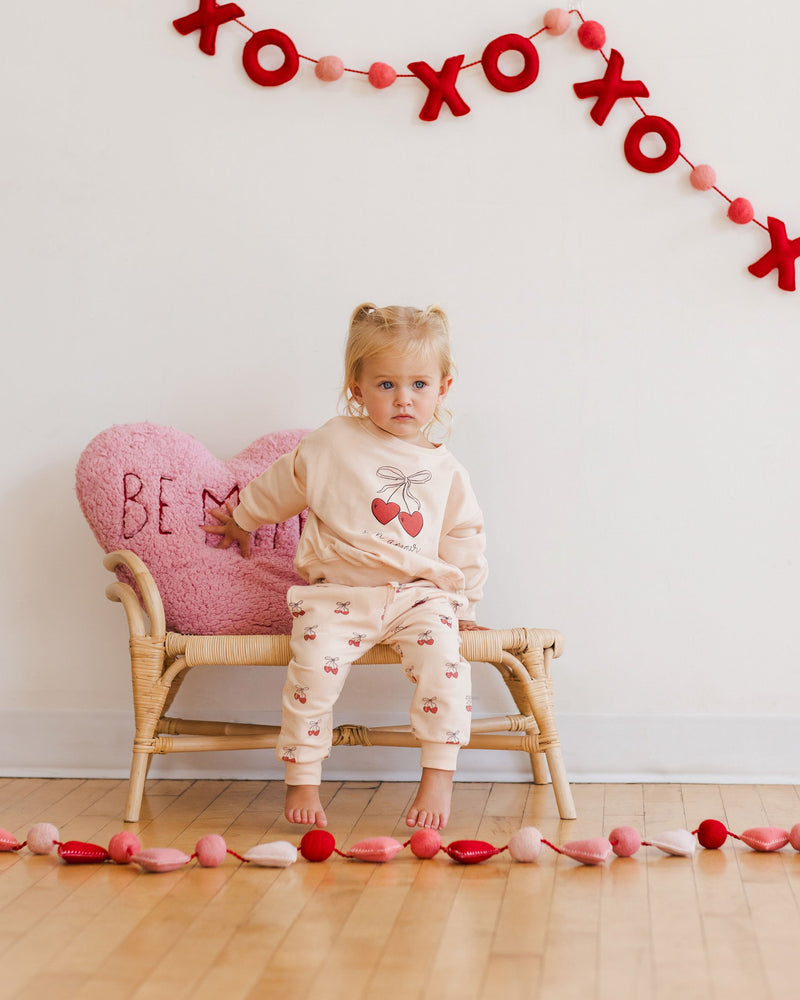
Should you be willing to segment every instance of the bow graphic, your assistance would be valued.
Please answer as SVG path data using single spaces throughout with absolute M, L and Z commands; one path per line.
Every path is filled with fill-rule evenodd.
M 381 466 L 377 471 L 378 476 L 389 481 L 386 486 L 381 487 L 377 493 L 381 493 L 390 490 L 388 499 L 391 502 L 396 493 L 400 491 L 406 510 L 410 512 L 411 508 L 409 501 L 413 502 L 417 510 L 421 507 L 420 502 L 411 489 L 411 485 L 420 485 L 428 482 L 433 477 L 429 470 L 420 470 L 407 477 L 400 469 L 389 466 Z

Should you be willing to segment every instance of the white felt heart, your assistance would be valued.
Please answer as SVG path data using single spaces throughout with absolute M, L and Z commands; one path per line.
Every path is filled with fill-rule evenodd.
M 305 432 L 291 429 L 262 437 L 228 462 L 216 459 L 196 438 L 170 427 L 144 423 L 114 426 L 93 438 L 80 457 L 76 472 L 76 490 L 83 513 L 103 550 L 130 549 L 148 566 L 162 595 L 168 628 L 187 633 L 211 634 L 290 633 L 292 624 L 284 598 L 289 587 L 301 582 L 292 565 L 301 527 L 301 516 L 276 526 L 264 526 L 253 535 L 250 559 L 243 559 L 235 545 L 227 550 L 217 549 L 217 537 L 203 531 L 201 525 L 216 523 L 209 511 L 238 502 L 239 491 L 279 457 L 295 448 Z
M 759 827 L 746 830 L 740 835 L 740 840 L 752 849 L 761 852 L 770 852 L 780 850 L 790 841 L 790 833 L 783 828 L 771 827 Z
M 677 856 L 689 857 L 694 854 L 696 843 L 694 836 L 686 829 L 677 829 L 662 833 L 655 837 L 650 838 L 646 843 L 657 848 L 667 854 Z
M 252 848 L 243 856 L 245 860 L 259 866 L 270 867 L 287 867 L 297 861 L 298 850 L 295 846 L 285 841 L 276 841 L 258 845 Z
M 561 853 L 586 865 L 598 865 L 604 863 L 612 852 L 612 846 L 609 840 L 603 837 L 596 837 L 572 842 L 562 845 L 560 849 Z

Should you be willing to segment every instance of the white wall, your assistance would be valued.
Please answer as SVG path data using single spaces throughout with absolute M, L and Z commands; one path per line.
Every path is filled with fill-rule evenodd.
M 455 324 L 459 365 L 453 449 L 471 470 L 487 516 L 492 574 L 480 619 L 499 626 L 538 624 L 561 628 L 568 644 L 556 668 L 557 710 L 572 776 L 800 780 L 794 741 L 798 719 L 795 634 L 798 565 L 797 373 L 800 366 L 800 298 L 745 270 L 770 246 L 765 231 L 728 222 L 722 197 L 692 190 L 684 163 L 651 177 L 626 164 L 621 142 L 638 113 L 620 103 L 599 129 L 571 84 L 603 75 L 603 61 L 569 36 L 537 39 L 541 76 L 527 92 L 501 95 L 474 69 L 463 72 L 458 86 L 473 112 L 425 125 L 416 118 L 427 91 L 411 79 L 380 93 L 356 76 L 323 86 L 305 62 L 294 82 L 272 91 L 253 85 L 240 66 L 245 29 L 224 25 L 213 59 L 170 26 L 195 3 L 79 1 L 58 5 L 17 4 L 4 13 L 3 294 L 5 337 L 3 504 L 6 519 L 1 608 L 3 691 L 0 772 L 7 774 L 124 774 L 131 730 L 123 612 L 103 599 L 107 575 L 74 497 L 73 470 L 83 446 L 109 424 L 146 420 L 178 426 L 226 458 L 268 430 L 321 423 L 336 406 L 341 348 L 349 311 L 358 301 L 443 303 Z M 626 61 L 624 75 L 649 85 L 648 109 L 677 125 L 689 160 L 714 164 L 722 191 L 752 200 L 759 220 L 776 214 L 799 236 L 796 50 L 800 7 L 780 0 L 759 23 L 743 0 L 600 0 L 583 14 L 600 20 Z M 377 4 L 372 0 L 243 0 L 247 25 L 282 28 L 308 56 L 339 53 L 351 67 L 425 59 L 435 66 L 463 51 L 470 62 L 499 33 L 536 31 L 547 6 L 506 0 L 472 10 L 453 0 Z M 272 718 L 280 677 L 247 671 L 189 679 L 177 708 L 186 714 L 208 713 L 220 701 L 238 718 Z M 351 680 L 341 716 L 402 717 L 408 696 L 404 680 L 382 670 Z M 280 774 L 268 753 L 158 759 L 152 774 Z M 414 758 L 351 752 L 332 761 L 328 774 L 412 774 Z M 523 762 L 464 753 L 462 776 L 525 777 Z M 488 673 L 476 707 L 493 712 L 509 707 L 500 680 Z

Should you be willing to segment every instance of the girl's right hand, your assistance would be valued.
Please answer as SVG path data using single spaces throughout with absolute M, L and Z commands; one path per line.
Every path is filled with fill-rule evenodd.
M 237 524 L 232 515 L 233 509 L 230 502 L 226 501 L 225 509 L 214 509 L 209 512 L 221 523 L 214 525 L 202 525 L 203 531 L 222 536 L 217 548 L 228 549 L 232 543 L 236 542 L 243 558 L 249 558 L 250 552 L 251 533 L 246 531 Z

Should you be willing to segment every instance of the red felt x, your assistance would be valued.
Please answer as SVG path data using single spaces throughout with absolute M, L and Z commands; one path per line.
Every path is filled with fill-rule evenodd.
M 603 78 L 591 81 L 574 84 L 574 90 L 577 96 L 582 99 L 596 96 L 598 99 L 589 114 L 598 125 L 603 125 L 614 104 L 619 99 L 625 97 L 649 97 L 649 91 L 642 81 L 622 80 L 621 75 L 624 64 L 623 56 L 616 50 L 612 49 L 610 55 L 606 72 Z
M 217 30 L 220 25 L 243 16 L 245 12 L 236 3 L 230 3 L 219 6 L 215 0 L 199 0 L 199 7 L 195 12 L 173 21 L 173 25 L 180 34 L 186 35 L 196 30 L 200 31 L 199 49 L 209 55 L 214 55 Z
M 796 291 L 795 261 L 800 255 L 800 237 L 791 240 L 787 237 L 785 224 L 777 218 L 768 217 L 767 221 L 771 244 L 770 250 L 758 260 L 749 266 L 748 270 L 757 277 L 762 278 L 774 269 L 778 269 L 778 287 L 786 291 Z
M 423 121 L 433 121 L 437 119 L 442 106 L 446 102 L 454 116 L 460 116 L 469 113 L 470 109 L 456 89 L 456 81 L 465 55 L 459 55 L 447 58 L 438 74 L 427 62 L 419 61 L 408 64 L 408 69 L 429 88 L 429 94 L 419 116 Z

